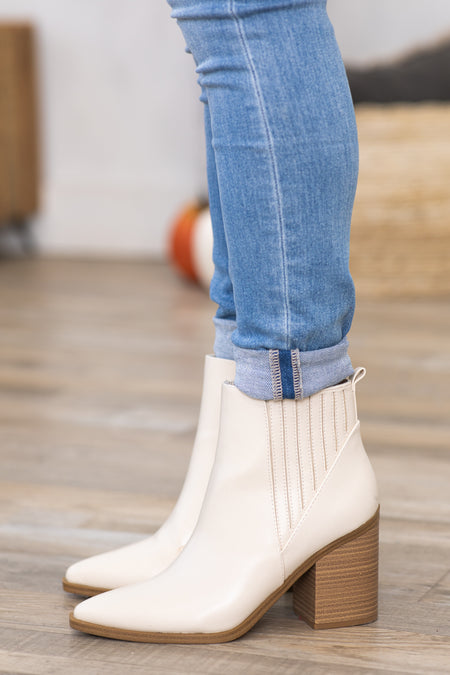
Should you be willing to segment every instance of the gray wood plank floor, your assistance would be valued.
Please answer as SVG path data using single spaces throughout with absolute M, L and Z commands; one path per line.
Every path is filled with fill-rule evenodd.
M 136 540 L 156 529 L 171 509 L 183 480 L 196 425 L 204 353 L 211 351 L 213 332 L 210 317 L 215 308 L 203 292 L 180 281 L 167 267 L 146 262 L 2 261 L 0 278 L 0 673 L 41 674 L 236 673 L 442 673 L 450 673 L 450 304 L 447 299 L 370 301 L 360 298 L 350 338 L 353 365 L 366 365 L 369 374 L 359 387 L 359 406 L 364 440 L 379 477 L 382 504 L 380 620 L 370 626 L 314 632 L 293 615 L 290 596 L 285 595 L 243 639 L 225 645 L 195 646 L 146 645 L 111 641 L 79 634 L 68 628 L 68 614 L 78 598 L 62 593 L 60 582 L 66 566 L 77 559 Z

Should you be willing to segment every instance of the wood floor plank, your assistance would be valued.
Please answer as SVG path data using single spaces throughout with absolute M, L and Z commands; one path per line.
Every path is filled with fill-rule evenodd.
M 60 591 L 61 577 L 67 565 L 80 558 L 133 541 L 154 531 L 170 512 L 183 481 L 197 422 L 203 355 L 211 350 L 213 304 L 201 290 L 183 283 L 165 266 L 149 263 L 43 260 L 2 262 L 0 273 L 0 673 L 11 675 L 159 673 L 303 673 L 307 675 L 399 673 L 448 673 L 450 660 L 450 496 L 450 304 L 447 299 L 360 300 L 350 338 L 353 363 L 367 365 L 369 375 L 359 386 L 358 400 L 364 441 L 377 472 L 382 502 L 379 621 L 370 626 L 315 632 L 294 616 L 289 595 L 283 596 L 247 636 L 230 644 L 197 646 L 141 645 L 115 642 L 78 634 L 68 627 L 68 613 L 78 599 Z

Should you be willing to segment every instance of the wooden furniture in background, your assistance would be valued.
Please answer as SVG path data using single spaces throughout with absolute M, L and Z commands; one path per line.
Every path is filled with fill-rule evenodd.
M 38 159 L 36 85 L 34 61 L 34 38 L 32 25 L 24 23 L 0 23 L 0 224 L 25 224 L 29 216 L 36 212 L 38 205 Z

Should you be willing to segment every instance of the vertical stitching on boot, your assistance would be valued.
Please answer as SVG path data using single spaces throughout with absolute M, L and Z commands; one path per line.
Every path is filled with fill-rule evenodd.
M 265 413 L 264 418 L 266 430 L 267 446 L 267 461 L 269 477 L 269 486 L 270 498 L 272 509 L 274 532 L 278 548 L 282 582 L 285 580 L 285 567 L 283 558 L 281 555 L 282 545 L 278 526 L 275 499 L 275 491 L 273 465 L 273 455 L 271 435 L 269 409 L 272 401 L 265 401 Z
M 316 480 L 314 460 L 313 442 L 312 423 L 311 401 L 311 397 L 309 397 L 308 400 L 309 424 L 310 451 L 311 465 L 312 469 L 313 485 L 313 493 L 316 489 Z
M 294 427 L 292 436 L 294 445 L 293 446 L 295 451 L 294 464 L 295 475 L 297 508 L 297 522 L 301 515 L 302 509 L 302 504 L 301 483 L 300 474 L 298 446 L 298 438 L 297 415 L 297 411 L 298 403 L 295 401 L 293 401 L 294 413 Z
M 286 475 L 285 437 L 284 436 L 284 417 L 283 400 L 273 403 L 272 409 L 277 412 L 276 420 L 279 424 L 278 433 L 280 445 L 279 454 L 279 459 L 283 464 L 281 471 L 280 481 L 276 485 L 276 490 L 278 489 L 279 493 L 276 497 L 280 505 L 279 516 L 280 538 L 282 546 L 285 538 L 289 537 L 289 522 L 290 518 L 289 509 L 288 485 Z M 279 462 L 275 459 L 276 464 Z M 285 524 L 287 520 L 287 528 Z M 277 452 L 277 447 L 274 451 Z M 281 488 L 279 484 L 281 481 Z M 283 516 L 281 512 L 282 508 Z
M 334 426 L 335 446 L 335 451 L 337 454 L 338 450 L 338 438 L 337 433 L 336 412 L 336 405 L 335 392 L 332 393 L 333 401 L 333 416 Z
M 347 406 L 345 391 L 344 389 L 342 392 L 343 399 L 344 417 L 344 434 L 347 435 L 348 425 Z
M 301 435 L 299 432 L 299 417 L 298 412 L 299 404 L 297 403 L 295 404 L 296 418 L 297 442 L 297 447 L 298 461 L 300 481 L 301 505 L 302 512 L 304 508 L 304 496 L 305 492 L 304 479 L 304 474 L 302 458 L 301 443 Z
M 300 519 L 291 534 L 288 541 L 284 544 L 283 552 L 284 552 L 297 533 L 299 529 L 308 518 L 314 504 L 330 479 L 333 472 L 342 454 L 353 434 L 359 426 L 359 421 L 354 426 L 343 444 L 339 449 L 330 466 L 328 471 L 320 485 L 319 488 L 312 497 Z
M 268 441 L 269 453 L 270 470 L 272 493 L 272 503 L 275 522 L 275 527 L 280 550 L 282 546 L 276 498 L 276 473 L 273 454 L 273 445 L 272 438 L 273 432 L 272 409 L 271 411 L 272 401 L 265 401 L 266 415 L 266 424 Z
M 320 394 L 321 421 L 321 429 L 322 441 L 324 460 L 324 464 L 325 472 L 326 472 L 328 467 L 327 466 L 328 464 L 327 457 L 326 442 L 324 430 L 324 398 L 323 394 Z
M 292 525 L 292 508 L 290 490 L 289 488 L 290 484 L 290 475 L 287 449 L 286 422 L 285 416 L 286 408 L 284 400 L 280 401 L 281 409 L 281 421 L 282 425 L 281 436 L 283 452 L 284 470 L 285 486 L 286 506 L 288 521 L 288 532 L 290 532 Z

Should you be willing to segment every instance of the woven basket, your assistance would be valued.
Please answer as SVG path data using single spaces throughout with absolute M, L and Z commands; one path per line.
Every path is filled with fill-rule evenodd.
M 359 296 L 379 297 L 422 296 L 450 294 L 450 103 L 436 104 L 366 105 L 357 106 L 357 119 L 360 143 L 360 173 L 352 225 L 351 254 L 351 268 Z

